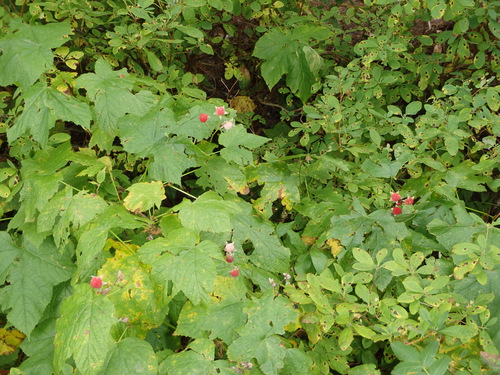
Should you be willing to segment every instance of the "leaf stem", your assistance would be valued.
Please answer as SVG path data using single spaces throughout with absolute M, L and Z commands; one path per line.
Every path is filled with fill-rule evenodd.
M 171 184 L 166 184 L 166 186 L 170 187 L 186 195 L 187 196 L 196 200 L 198 197 L 195 196 L 183 190 L 178 188 Z

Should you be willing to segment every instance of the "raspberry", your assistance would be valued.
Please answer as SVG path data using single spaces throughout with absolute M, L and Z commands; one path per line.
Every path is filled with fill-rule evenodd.
M 229 254 L 231 254 L 236 251 L 235 249 L 234 242 L 228 243 L 227 241 L 225 247 L 224 251 Z
M 204 113 L 202 113 L 201 115 L 200 113 L 199 120 L 204 123 L 205 122 L 208 120 L 208 115 Z
M 222 106 L 220 107 L 214 107 L 216 108 L 215 113 L 215 115 L 217 115 L 221 117 L 222 116 L 226 115 L 228 113 L 224 110 L 226 109 Z
M 400 215 L 402 213 L 402 209 L 399 207 L 395 207 L 392 209 L 392 213 L 395 215 Z
M 233 269 L 230 273 L 231 276 L 233 277 L 237 277 L 239 275 L 239 271 L 236 267 L 236 269 Z
M 401 197 L 399 193 L 397 192 L 393 193 L 391 193 L 391 198 L 390 198 L 393 202 L 397 202 L 401 200 Z
M 99 277 L 93 276 L 90 282 L 90 284 L 93 288 L 97 289 L 101 288 L 101 287 L 103 283 L 102 279 Z
M 227 263 L 231 263 L 235 260 L 234 259 L 233 255 L 227 255 L 226 257 L 226 261 Z
M 404 201 L 405 204 L 408 205 L 412 205 L 414 202 L 414 197 L 412 197 L 408 196 Z

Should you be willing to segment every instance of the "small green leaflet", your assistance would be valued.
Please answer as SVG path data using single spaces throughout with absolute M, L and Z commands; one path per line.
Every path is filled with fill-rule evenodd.
M 99 374 L 102 375 L 121 375 L 129 373 L 133 369 L 133 374 L 149 374 L 153 375 L 158 373 L 158 363 L 155 352 L 148 342 L 137 338 L 127 337 L 114 345 L 109 352 L 108 356 Z
M 34 140 L 40 143 L 42 147 L 46 146 L 49 134 L 49 130 L 54 127 L 57 120 L 62 120 L 74 123 L 88 129 L 93 116 L 88 105 L 72 96 L 67 95 L 51 87 L 47 87 L 45 83 L 39 82 L 31 87 L 22 94 L 24 101 L 24 111 L 16 119 L 13 126 L 7 130 L 7 135 L 10 143 L 26 133 L 32 136 Z
M 221 150 L 220 154 L 226 161 L 235 163 L 241 165 L 253 165 L 253 156 L 251 150 L 261 146 L 271 139 L 252 134 L 247 132 L 243 125 L 236 125 L 231 129 L 219 135 L 219 143 L 225 147 L 225 148 Z
M 113 342 L 110 333 L 111 327 L 119 321 L 115 316 L 115 310 L 111 301 L 98 293 L 89 284 L 80 284 L 75 286 L 73 295 L 63 302 L 60 309 L 61 317 L 57 320 L 56 327 L 54 365 L 55 373 L 60 373 L 67 359 L 73 356 L 78 368 L 82 373 L 91 374 L 97 373 L 103 366 L 108 356 L 108 351 L 113 348 Z
M 224 199 L 214 192 L 209 191 L 203 194 L 193 202 L 185 200 L 179 205 L 175 207 L 179 209 L 179 217 L 183 225 L 188 228 L 198 231 L 207 231 L 217 233 L 228 232 L 232 230 L 232 226 L 230 220 L 232 215 L 237 215 L 240 210 L 239 206 L 235 203 Z
M 0 57 L 0 86 L 8 86 L 14 84 L 18 84 L 24 88 L 28 88 L 39 78 L 41 74 L 53 67 L 54 57 L 52 49 L 60 46 L 65 43 L 64 36 L 72 33 L 70 26 L 67 22 L 61 22 L 44 25 L 30 25 L 22 23 L 16 19 L 10 22 L 10 30 L 15 31 L 3 36 L 0 42 L 0 49 L 3 53 Z
M 130 192 L 124 200 L 124 206 L 127 210 L 135 212 L 136 211 L 144 212 L 154 207 L 160 207 L 162 200 L 166 199 L 164 188 L 161 181 L 152 181 L 154 182 L 135 183 L 127 189 Z
M 215 375 L 219 374 L 214 363 L 213 358 L 207 357 L 193 350 L 187 350 L 179 353 L 175 353 L 165 359 L 161 364 L 159 370 L 159 374 L 178 375 Z M 213 345 L 212 351 L 215 351 L 215 345 Z
M 4 307 L 11 309 L 7 316 L 9 322 L 24 333 L 29 336 L 43 315 L 45 309 L 50 302 L 54 286 L 69 279 L 72 275 L 74 267 L 71 259 L 67 253 L 60 253 L 50 238 L 37 247 L 25 240 L 20 252 L 20 259 L 10 268 L 10 275 L 6 279 L 11 283 L 6 288 L 9 296 Z

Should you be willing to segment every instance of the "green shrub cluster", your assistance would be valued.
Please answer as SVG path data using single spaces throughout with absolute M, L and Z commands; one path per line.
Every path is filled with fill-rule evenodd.
M 500 205 L 499 190 L 500 84 L 500 1 L 434 0 L 297 1 L 189 0 L 28 1 L 12 0 L 0 7 L 0 211 L 2 215 L 0 237 L 0 368 L 9 368 L 11 374 L 263 374 L 267 375 L 372 374 L 496 374 L 500 368 Z

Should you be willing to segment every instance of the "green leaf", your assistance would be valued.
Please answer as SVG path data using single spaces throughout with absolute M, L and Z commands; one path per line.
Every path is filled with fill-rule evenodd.
M 13 31 L 4 35 L 0 41 L 0 49 L 3 53 L 0 57 L 0 86 L 8 86 L 14 84 L 18 84 L 25 89 L 32 85 L 40 76 L 43 73 L 53 67 L 54 57 L 52 49 L 60 46 L 65 43 L 64 36 L 72 33 L 70 26 L 67 22 L 57 22 L 44 25 L 30 25 L 21 23 L 17 20 L 13 20 L 10 24 L 10 30 Z
M 125 68 L 117 71 L 113 71 L 111 65 L 101 58 L 95 63 L 95 73 L 87 73 L 79 76 L 75 81 L 77 88 L 86 88 L 89 97 L 95 104 L 94 111 L 97 125 L 103 132 L 114 136 L 116 132 L 118 119 L 128 113 L 142 115 L 144 110 L 139 98 L 133 95 L 130 91 L 133 85 L 133 80 L 129 78 Z
M 321 58 L 308 44 L 308 38 L 323 39 L 329 32 L 323 27 L 307 25 L 303 24 L 292 29 L 283 31 L 277 27 L 272 29 L 258 40 L 254 48 L 253 56 L 266 60 L 261 66 L 262 76 L 270 89 L 274 87 L 283 75 L 287 74 L 287 78 L 286 83 L 297 96 L 304 102 L 311 96 L 311 87 L 316 81 L 316 73 L 322 64 Z
M 286 355 L 284 359 L 284 366 L 280 374 L 283 375 L 295 375 L 299 374 L 304 375 L 312 375 L 311 366 L 313 365 L 313 361 L 310 356 L 303 351 L 299 349 L 295 348 L 287 349 Z
M 149 168 L 149 174 L 151 178 L 162 181 L 166 183 L 173 183 L 181 186 L 181 179 L 184 172 L 188 169 L 197 165 L 194 159 L 187 156 L 185 146 L 179 143 L 175 143 L 177 139 L 171 137 L 168 141 L 156 143 L 151 152 L 154 156 Z
M 237 164 L 242 165 L 253 164 L 253 154 L 249 151 L 258 147 L 271 140 L 270 139 L 252 134 L 247 132 L 245 128 L 241 125 L 237 125 L 227 131 L 222 133 L 219 137 L 219 143 L 224 146 L 220 153 L 225 160 L 229 162 L 233 161 Z
M 137 154 L 142 157 L 149 155 L 152 151 L 154 144 L 166 141 L 166 128 L 165 124 L 174 120 L 174 113 L 168 108 L 160 110 L 153 111 L 143 117 L 129 114 L 121 118 L 118 123 L 120 139 L 125 151 Z
M 88 105 L 72 96 L 67 95 L 51 87 L 47 87 L 45 83 L 39 82 L 31 87 L 23 93 L 24 105 L 24 111 L 16 119 L 13 126 L 7 130 L 8 141 L 11 142 L 23 135 L 28 134 L 32 136 L 34 140 L 40 143 L 42 147 L 46 146 L 49 135 L 49 130 L 55 126 L 57 120 L 62 120 L 80 125 L 88 129 L 93 116 Z
M 212 242 L 208 241 L 204 241 L 192 249 L 183 251 L 178 255 L 174 255 L 167 253 L 163 255 L 153 263 L 153 272 L 156 278 L 164 284 L 166 291 L 169 286 L 168 280 L 172 281 L 173 285 L 172 293 L 174 295 L 181 291 L 186 295 L 194 305 L 210 301 L 210 294 L 214 288 L 214 284 L 217 273 L 215 262 L 212 258 L 216 257 L 220 254 L 220 250 L 218 246 Z
M 246 323 L 247 318 L 243 311 L 246 303 L 239 301 L 223 300 L 216 302 L 212 301 L 208 304 L 195 306 L 189 302 L 184 305 L 178 320 L 177 327 L 175 334 L 197 338 L 208 337 L 212 339 L 218 338 L 229 344 L 238 337 L 236 330 Z
M 24 353 L 28 356 L 19 367 L 24 375 L 51 374 L 54 372 L 53 368 L 54 346 L 55 327 L 56 319 L 54 318 L 50 318 L 40 323 L 33 331 L 29 339 L 25 339 L 20 346 Z
M 418 113 L 422 108 L 422 103 L 418 101 L 416 101 L 409 103 L 406 107 L 405 113 L 407 114 L 405 115 L 414 115 Z
M 111 327 L 119 321 L 115 316 L 115 310 L 111 301 L 98 293 L 89 284 L 79 284 L 74 287 L 73 295 L 63 302 L 60 309 L 61 317 L 57 320 L 56 327 L 54 365 L 55 373 L 60 373 L 67 359 L 73 356 L 77 367 L 81 373 L 97 373 L 103 366 L 108 356 L 108 351 L 113 348 L 113 342 L 110 333 Z
M 226 201 L 214 192 L 209 191 L 203 194 L 193 202 L 185 200 L 179 207 L 179 217 L 183 225 L 197 231 L 207 231 L 217 233 L 228 232 L 232 230 L 230 219 L 232 215 L 237 215 L 240 209 L 234 202 Z
M 282 244 L 280 240 L 276 234 L 274 226 L 268 222 L 251 215 L 246 215 L 242 214 L 233 217 L 234 233 L 233 239 L 237 242 L 244 243 L 248 238 L 252 242 L 254 249 L 250 257 L 250 261 L 256 266 L 271 272 L 289 272 L 290 250 Z
M 14 264 L 13 261 L 21 255 L 21 249 L 14 242 L 8 233 L 3 230 L 0 234 L 0 284 L 4 284 L 5 280 L 11 269 Z
M 439 330 L 440 333 L 451 337 L 460 339 L 467 340 L 471 338 L 477 334 L 477 330 L 473 327 L 464 325 L 455 325 L 457 326 L 452 326 Z
M 339 345 L 341 350 L 347 350 L 350 346 L 354 338 L 353 335 L 353 331 L 351 327 L 347 327 L 342 330 L 342 331 L 339 336 Z
M 6 307 L 11 309 L 7 316 L 9 322 L 24 333 L 29 336 L 43 315 L 45 309 L 51 300 L 53 287 L 71 277 L 74 266 L 68 253 L 61 254 L 55 246 L 52 240 L 48 239 L 38 247 L 25 240 L 21 249 L 19 261 L 14 264 L 8 278 L 10 285 L 6 287 L 7 298 Z
M 223 195 L 231 191 L 234 195 L 236 192 L 243 193 L 248 188 L 246 176 L 242 171 L 239 166 L 226 162 L 221 156 L 217 156 L 210 159 L 207 163 L 203 165 L 196 171 L 196 175 L 199 177 L 198 182 L 202 187 L 212 189 L 219 194 Z
M 408 362 L 417 362 L 420 355 L 418 351 L 415 347 L 409 345 L 405 345 L 404 343 L 395 341 L 397 342 L 391 342 L 391 344 L 390 345 L 394 353 L 397 357 L 403 361 Z
M 93 196 L 83 191 L 73 196 L 73 191 L 72 187 L 68 186 L 52 198 L 40 213 L 37 222 L 37 229 L 39 233 L 52 230 L 55 243 L 59 246 L 66 241 L 69 235 L 69 228 L 78 229 L 104 212 L 107 207 L 107 203 L 99 196 Z
M 117 343 L 110 350 L 102 368 L 99 374 L 106 375 L 119 375 L 127 373 L 132 369 L 133 369 L 134 374 L 149 374 L 153 375 L 158 373 L 158 365 L 156 355 L 149 343 L 143 340 L 136 338 L 128 337 Z
M 124 206 L 127 210 L 144 212 L 154 207 L 160 207 L 163 200 L 166 199 L 163 183 L 160 180 L 147 183 L 135 183 L 128 188 L 129 193 L 124 200 Z
M 173 354 L 166 358 L 161 364 L 159 370 L 159 374 L 178 375 L 214 375 L 218 374 L 213 359 L 208 358 L 192 350 L 182 351 L 182 352 Z

